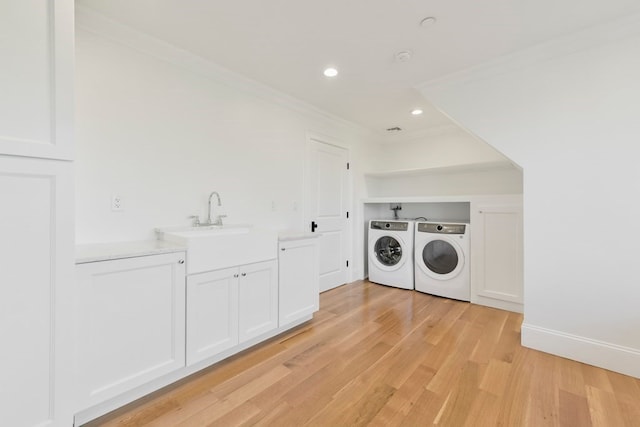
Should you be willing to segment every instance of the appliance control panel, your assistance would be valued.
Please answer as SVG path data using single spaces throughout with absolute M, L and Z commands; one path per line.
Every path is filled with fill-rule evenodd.
M 381 230 L 402 231 L 408 231 L 408 227 L 409 223 L 405 222 L 385 221 L 371 221 L 370 229 L 375 229 Z
M 465 234 L 466 224 L 447 224 L 425 223 L 417 223 L 417 231 L 420 232 L 430 233 L 445 234 Z

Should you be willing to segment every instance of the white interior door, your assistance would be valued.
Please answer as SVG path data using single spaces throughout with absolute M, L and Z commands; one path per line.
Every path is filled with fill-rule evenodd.
M 321 233 L 318 246 L 319 264 L 319 288 L 321 292 L 338 286 L 347 282 L 349 245 L 348 232 L 348 151 L 344 148 L 329 144 L 315 138 L 309 138 L 310 162 L 309 173 L 310 177 L 309 206 L 309 227 L 316 232 Z

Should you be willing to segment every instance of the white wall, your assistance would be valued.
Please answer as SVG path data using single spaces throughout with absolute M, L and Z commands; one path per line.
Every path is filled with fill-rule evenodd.
M 380 146 L 385 155 L 379 158 L 376 171 L 392 171 L 447 167 L 468 164 L 502 162 L 507 160 L 502 154 L 485 142 L 470 134 L 458 126 L 452 125 L 446 127 L 438 128 L 419 134 L 415 134 L 406 139 L 397 139 L 391 138 Z
M 367 191 L 369 197 L 386 197 L 497 194 L 522 194 L 522 171 L 493 147 L 457 126 L 452 125 L 406 139 L 387 142 L 381 145 L 382 154 L 378 159 L 372 174 L 366 177 Z
M 367 190 L 369 197 L 403 197 L 469 195 L 504 194 L 522 194 L 522 172 L 514 167 L 509 168 L 495 168 L 484 170 L 476 170 L 448 172 L 432 172 L 401 174 L 396 175 L 367 177 Z
M 88 243 L 147 239 L 154 238 L 153 227 L 189 224 L 188 215 L 206 216 L 207 195 L 214 190 L 220 193 L 230 223 L 246 222 L 274 229 L 301 229 L 305 226 L 303 208 L 306 191 L 303 180 L 306 156 L 306 133 L 310 131 L 326 135 L 350 148 L 355 203 L 363 196 L 364 186 L 361 170 L 369 169 L 366 145 L 375 142 L 375 136 L 353 125 L 328 117 L 271 92 L 252 90 L 256 85 L 248 81 L 244 89 L 242 79 L 207 70 L 209 65 L 169 46 L 111 22 L 81 14 L 78 19 L 76 71 L 77 207 L 77 243 Z M 125 211 L 111 212 L 111 195 L 122 196 Z M 357 232 L 354 249 L 362 251 L 362 236 Z M 356 264 L 354 277 L 362 277 L 362 266 Z M 183 64 L 173 59 L 182 57 L 192 62 Z
M 640 220 L 640 169 L 637 163 L 640 156 L 640 125 L 638 103 L 640 96 L 640 19 L 633 17 L 620 22 L 600 27 L 522 52 L 488 65 L 426 84 L 420 89 L 427 98 L 455 120 L 522 166 L 524 170 L 525 304 L 525 322 L 522 344 L 640 377 L 640 284 Z

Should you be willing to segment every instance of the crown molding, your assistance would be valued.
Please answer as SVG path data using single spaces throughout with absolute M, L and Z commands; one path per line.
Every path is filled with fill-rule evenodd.
M 309 118 L 324 120 L 339 126 L 363 133 L 379 136 L 378 132 L 342 118 L 277 90 L 271 87 L 241 75 L 193 53 L 109 18 L 88 7 L 81 5 L 75 5 L 76 28 L 104 38 L 142 53 L 191 71 L 249 95 L 302 114 Z
M 522 69 L 535 64 L 566 56 L 577 52 L 604 45 L 640 34 L 640 14 L 633 14 L 624 18 L 593 26 L 580 31 L 556 38 L 474 66 L 416 85 L 415 88 L 428 98 L 428 94 L 433 91 L 440 91 L 450 87 L 474 81 L 479 81 Z

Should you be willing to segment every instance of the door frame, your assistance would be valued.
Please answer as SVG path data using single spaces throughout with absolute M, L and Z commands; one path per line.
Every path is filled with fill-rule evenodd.
M 353 282 L 355 275 L 353 246 L 354 227 L 356 212 L 354 211 L 353 198 L 353 178 L 351 165 L 352 161 L 350 147 L 340 140 L 315 131 L 306 131 L 305 157 L 303 179 L 303 200 L 304 210 L 302 229 L 310 232 L 309 225 L 313 219 L 311 204 L 311 178 L 310 174 L 311 168 L 311 160 L 312 148 L 315 143 L 320 143 L 346 150 L 347 156 L 347 160 L 350 164 L 350 168 L 347 172 L 346 186 L 345 191 L 345 204 L 350 216 L 346 223 L 346 246 L 344 249 L 349 261 L 349 266 L 347 270 L 347 283 Z

